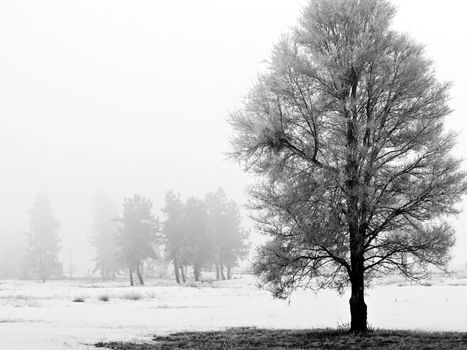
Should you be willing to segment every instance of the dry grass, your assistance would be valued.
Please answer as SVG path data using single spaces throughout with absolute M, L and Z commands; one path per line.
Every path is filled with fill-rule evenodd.
M 121 296 L 122 299 L 130 300 L 134 300 L 134 301 L 143 299 L 144 295 L 140 293 L 135 291 L 128 291 L 130 292 L 123 293 Z
M 111 299 L 110 298 L 108 294 L 102 294 L 104 295 L 100 295 L 98 298 L 98 300 L 105 302 L 107 302 Z
M 441 349 L 458 350 L 467 348 L 467 333 L 398 331 L 384 330 L 372 331 L 364 335 L 357 335 L 341 330 L 274 330 L 250 328 L 235 328 L 224 331 L 196 332 L 189 332 L 177 333 L 162 337 L 155 336 L 152 344 L 141 344 L 117 342 L 95 344 L 99 347 L 105 347 L 117 350 L 194 349 L 213 350 L 229 349 L 233 350 L 254 349 L 285 349 L 292 350 L 305 349 L 316 350 L 328 349 L 347 350 L 370 349 L 374 350 L 383 349 L 395 350 L 404 349 L 415 349 L 433 350 Z

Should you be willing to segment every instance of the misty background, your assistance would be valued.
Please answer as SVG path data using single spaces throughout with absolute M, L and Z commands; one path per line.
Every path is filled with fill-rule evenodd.
M 60 221 L 61 261 L 66 274 L 71 251 L 78 275 L 84 275 L 93 269 L 94 250 L 92 246 L 94 196 L 100 188 L 121 203 L 123 199 L 136 193 L 152 199 L 158 216 L 167 190 L 172 189 L 186 197 L 199 197 L 220 187 L 239 204 L 246 204 L 245 188 L 252 180 L 233 162 L 227 159 L 231 129 L 226 120 L 229 113 L 237 108 L 269 56 L 274 42 L 295 23 L 304 2 L 299 0 L 221 1 L 217 0 L 181 1 L 25 1 L 0 1 L 0 243 L 11 247 L 30 229 L 28 212 L 39 192 L 47 192 L 56 218 Z M 434 60 L 439 79 L 453 81 L 451 107 L 455 110 L 448 119 L 447 127 L 460 133 L 455 154 L 463 159 L 467 153 L 465 97 L 467 93 L 465 2 L 458 0 L 447 1 L 397 0 L 398 13 L 395 19 L 395 27 L 426 44 L 427 56 Z M 467 262 L 467 213 L 462 213 L 453 223 L 457 230 L 457 239 L 452 266 L 457 268 Z M 252 226 L 244 209 L 244 227 Z

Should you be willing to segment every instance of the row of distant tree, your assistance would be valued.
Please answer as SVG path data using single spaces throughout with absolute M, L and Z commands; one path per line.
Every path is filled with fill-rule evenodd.
M 177 283 L 186 282 L 188 268 L 193 271 L 194 281 L 200 281 L 202 269 L 214 267 L 217 279 L 231 279 L 232 269 L 247 252 L 246 231 L 242 228 L 239 208 L 235 202 L 228 199 L 223 190 L 219 189 L 215 192 L 207 194 L 203 200 L 191 197 L 184 202 L 180 196 L 171 191 L 167 193 L 163 210 L 164 217 L 162 221 L 155 216 L 149 199 L 137 195 L 124 199 L 122 216 L 118 216 L 118 208 L 113 200 L 102 193 L 97 197 L 95 216 L 95 235 L 93 241 L 96 248 L 96 269 L 103 279 L 113 279 L 123 268 L 128 271 L 131 286 L 134 284 L 134 273 L 140 284 L 144 284 L 142 271 L 148 259 L 168 261 L 173 264 L 174 276 Z
M 166 244 L 166 254 L 174 266 L 176 282 L 186 281 L 186 267 L 192 265 L 195 280 L 199 281 L 202 268 L 209 265 L 214 265 L 217 279 L 230 279 L 232 275 L 232 269 L 247 252 L 246 240 L 247 236 L 246 231 L 242 229 L 240 212 L 236 203 L 228 199 L 223 191 L 220 189 L 213 193 L 208 193 L 203 200 L 190 198 L 184 203 L 179 196 L 171 192 L 167 193 L 164 211 L 166 218 L 163 224 L 162 230 Z
M 121 211 L 115 200 L 101 191 L 96 195 L 94 213 L 94 233 L 91 240 L 96 250 L 95 261 L 95 273 L 99 273 L 103 280 L 115 279 L 119 274 L 127 273 L 133 286 L 135 274 L 140 284 L 144 284 L 143 272 L 159 268 L 167 270 L 167 265 L 172 264 L 176 283 L 187 282 L 187 271 L 192 271 L 195 280 L 199 282 L 203 268 L 215 270 L 217 279 L 231 279 L 232 269 L 247 252 L 247 234 L 241 225 L 241 218 L 238 206 L 234 201 L 228 199 L 223 190 L 219 189 L 215 192 L 206 194 L 203 200 L 191 197 L 185 201 L 178 195 L 171 191 L 167 193 L 161 219 L 154 214 L 152 202 L 148 199 L 138 195 L 125 199 Z M 60 244 L 59 231 L 60 223 L 55 217 L 47 194 L 43 193 L 38 196 L 29 212 L 29 229 L 23 239 L 6 242 L 1 254 L 6 260 L 1 262 L 0 275 L 4 277 L 17 277 L 43 280 L 63 277 L 63 266 L 59 260 Z

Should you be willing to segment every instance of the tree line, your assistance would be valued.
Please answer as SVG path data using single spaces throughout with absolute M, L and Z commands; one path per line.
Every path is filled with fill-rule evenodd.
M 215 192 L 206 194 L 204 200 L 190 198 L 184 203 L 179 196 L 171 192 L 167 192 L 163 211 L 166 219 L 163 224 L 162 231 L 166 244 L 166 254 L 174 266 L 175 278 L 178 283 L 186 281 L 186 270 L 188 266 L 192 266 L 195 281 L 199 281 L 202 268 L 214 264 L 217 279 L 232 279 L 232 269 L 247 252 L 246 239 L 247 235 L 241 226 L 241 218 L 238 206 L 234 201 L 228 200 L 223 190 L 219 189 Z
M 194 281 L 200 281 L 203 269 L 215 267 L 217 279 L 232 279 L 232 269 L 247 252 L 247 232 L 241 227 L 241 215 L 237 204 L 228 198 L 223 190 L 219 188 L 216 192 L 208 193 L 203 200 L 191 197 L 184 202 L 179 195 L 170 190 L 166 195 L 162 221 L 153 214 L 152 203 L 149 199 L 135 195 L 124 200 L 122 215 L 118 216 L 116 204 L 104 194 L 99 194 L 96 200 L 94 245 L 96 249 L 96 269 L 103 279 L 113 279 L 120 270 L 127 269 L 131 285 L 135 285 L 133 275 L 136 274 L 139 284 L 144 285 L 143 272 L 144 264 L 148 259 L 169 261 L 173 265 L 174 277 L 177 283 L 185 283 L 187 279 L 187 271 L 192 270 Z
M 123 272 L 129 276 L 130 284 L 135 285 L 135 279 L 143 286 L 145 270 L 164 268 L 169 264 L 173 265 L 174 276 L 176 283 L 184 283 L 188 280 L 187 273 L 192 272 L 194 281 L 201 281 L 202 270 L 209 269 L 216 270 L 216 279 L 232 279 L 232 268 L 248 253 L 247 238 L 247 231 L 242 228 L 240 211 L 238 205 L 227 197 L 222 188 L 199 199 L 191 197 L 184 201 L 172 191 L 167 192 L 161 219 L 155 215 L 152 201 L 138 194 L 124 199 L 121 210 L 116 200 L 99 190 L 95 197 L 93 233 L 91 237 L 91 242 L 95 249 L 95 264 L 94 273 L 98 273 L 102 280 L 113 280 Z M 23 240 L 15 241 L 15 254 L 3 254 L 11 260 L 1 266 L 15 265 L 11 271 L 4 267 L 0 272 L 3 276 L 45 280 L 64 277 L 63 266 L 59 259 L 61 245 L 59 234 L 60 223 L 55 216 L 49 198 L 45 193 L 40 193 L 29 211 L 29 229 L 24 235 Z

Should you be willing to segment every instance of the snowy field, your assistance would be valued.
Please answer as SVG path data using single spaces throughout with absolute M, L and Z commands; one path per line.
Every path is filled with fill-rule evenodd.
M 348 295 L 338 296 L 335 291 L 328 290 L 315 294 L 311 292 L 296 292 L 289 301 L 274 300 L 267 292 L 256 289 L 253 277 L 246 276 L 230 281 L 204 283 L 202 287 L 174 285 L 170 282 L 150 282 L 145 287 L 127 287 L 125 282 L 102 283 L 77 281 L 66 281 L 41 283 L 20 281 L 0 281 L 0 349 L 21 350 L 93 349 L 92 343 L 102 340 L 150 340 L 154 334 L 163 335 L 173 331 L 219 329 L 228 327 L 249 326 L 275 328 L 310 328 L 337 327 L 345 325 L 349 320 Z M 467 331 L 467 278 L 439 278 L 429 282 L 431 285 L 421 286 L 395 280 L 371 288 L 367 294 L 367 300 L 370 325 L 375 328 L 410 329 L 452 331 Z M 73 302 L 79 297 L 85 302 Z

